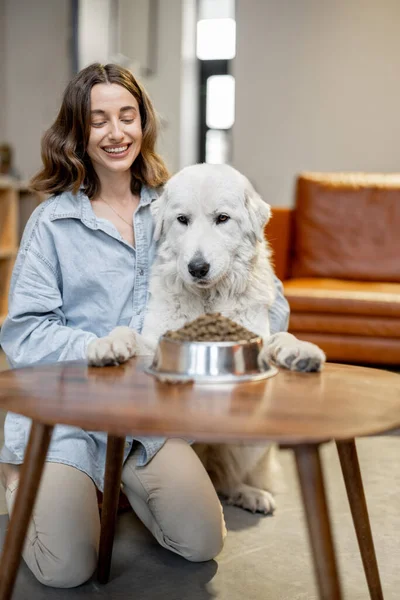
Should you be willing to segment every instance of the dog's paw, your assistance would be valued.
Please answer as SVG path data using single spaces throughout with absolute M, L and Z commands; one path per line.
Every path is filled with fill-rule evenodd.
M 92 366 L 96 366 L 117 365 L 125 362 L 137 353 L 137 333 L 128 327 L 122 326 L 114 329 L 108 336 L 94 340 L 88 345 L 87 352 L 87 356 L 88 364 Z
M 237 506 L 255 513 L 257 512 L 265 514 L 272 514 L 277 506 L 271 493 L 245 484 L 242 484 L 229 493 L 227 500 L 229 504 Z
M 280 348 L 277 354 L 276 361 L 277 365 L 294 371 L 307 372 L 315 372 L 320 371 L 322 366 L 326 361 L 325 355 L 321 349 L 317 346 L 315 344 L 298 340 L 296 345 Z
M 325 354 L 319 347 L 312 343 L 299 340 L 293 335 L 286 333 L 282 333 L 273 335 L 264 347 L 260 357 L 267 362 L 271 360 L 278 366 L 294 371 L 307 372 L 315 372 L 320 371 L 326 360 Z

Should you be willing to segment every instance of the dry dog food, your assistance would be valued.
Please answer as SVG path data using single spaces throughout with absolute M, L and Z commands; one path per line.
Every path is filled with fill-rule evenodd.
M 219 313 L 205 314 L 186 324 L 178 330 L 174 331 L 168 331 L 163 335 L 171 339 L 182 341 L 249 341 L 259 336 L 230 319 L 223 316 Z

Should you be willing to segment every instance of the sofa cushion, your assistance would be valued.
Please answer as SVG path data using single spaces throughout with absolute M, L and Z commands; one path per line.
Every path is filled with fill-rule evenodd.
M 291 275 L 295 277 L 323 277 L 369 281 L 400 282 L 400 175 L 344 174 L 301 174 L 297 183 L 294 252 Z
M 285 207 L 272 207 L 272 215 L 265 227 L 265 237 L 272 252 L 272 261 L 276 275 L 280 280 L 284 280 L 289 276 L 290 270 L 290 262 L 291 248 L 295 217 L 295 210 Z
M 354 315 L 365 315 L 371 317 L 386 317 L 395 318 L 400 317 L 400 283 L 386 283 L 344 280 L 321 278 L 297 278 L 284 281 L 284 291 L 290 305 L 292 312 L 341 314 Z
M 367 337 L 361 336 L 344 336 L 339 334 L 309 333 L 292 331 L 298 338 L 307 341 L 314 343 L 323 349 L 326 354 L 329 361 L 334 361 L 346 363 L 378 365 L 400 365 L 400 339 Z
M 390 338 L 395 338 L 400 342 L 400 319 L 389 317 L 380 317 L 365 315 L 334 314 L 330 313 L 308 313 L 292 311 L 290 317 L 289 330 L 292 332 L 322 333 L 347 336 L 356 336 Z

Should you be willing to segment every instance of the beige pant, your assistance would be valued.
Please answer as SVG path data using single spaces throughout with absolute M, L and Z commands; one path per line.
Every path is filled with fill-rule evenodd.
M 136 455 L 129 458 L 124 465 L 122 477 L 125 492 L 133 509 L 161 545 L 191 561 L 206 561 L 215 557 L 222 548 L 226 532 L 221 506 L 213 486 L 202 464 L 188 443 L 180 439 L 170 439 L 146 467 L 136 467 Z M 87 475 L 73 467 L 56 463 L 46 463 L 33 516 L 30 523 L 22 558 L 39 581 L 48 586 L 64 588 L 78 586 L 90 578 L 96 568 L 100 527 L 95 485 Z M 7 508 L 11 515 L 19 479 L 8 476 L 6 492 Z

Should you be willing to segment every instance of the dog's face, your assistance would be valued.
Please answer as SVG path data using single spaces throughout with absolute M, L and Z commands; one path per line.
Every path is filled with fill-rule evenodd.
M 177 275 L 188 285 L 206 289 L 214 286 L 233 269 L 238 258 L 250 261 L 255 252 L 258 241 L 262 241 L 264 227 L 270 216 L 270 207 L 256 193 L 247 179 L 236 170 L 226 165 L 214 165 L 202 164 L 185 168 L 171 178 L 159 200 L 154 203 L 152 208 L 155 219 L 155 239 L 161 239 L 161 247 L 175 258 Z

